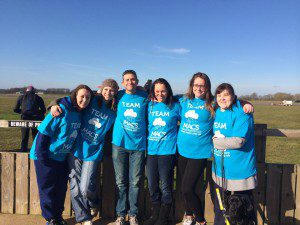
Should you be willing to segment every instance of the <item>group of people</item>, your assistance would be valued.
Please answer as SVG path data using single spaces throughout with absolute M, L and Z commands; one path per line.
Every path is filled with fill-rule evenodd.
M 51 105 L 51 111 L 38 128 L 38 134 L 31 149 L 30 156 L 35 162 L 42 214 L 48 225 L 66 224 L 62 217 L 68 178 L 70 182 L 71 199 L 77 222 L 87 225 L 92 223 L 92 219 L 97 213 L 98 197 L 96 193 L 97 183 L 97 167 L 103 156 L 103 146 L 112 128 L 112 156 L 117 190 L 116 225 L 125 225 L 125 218 L 128 214 L 130 225 L 138 225 L 138 195 L 145 163 L 149 189 L 152 205 L 151 216 L 142 224 L 151 225 L 167 225 L 172 202 L 172 188 L 173 168 L 176 161 L 182 178 L 182 191 L 185 207 L 183 225 L 201 225 L 206 224 L 201 200 L 196 193 L 197 183 L 205 168 L 208 159 L 213 157 L 213 167 L 212 176 L 215 186 L 215 225 L 226 224 L 232 218 L 226 216 L 227 198 L 234 193 L 243 196 L 253 205 L 252 190 L 257 186 L 254 141 L 253 105 L 237 99 L 232 85 L 225 83 L 218 86 L 214 95 L 212 94 L 210 79 L 206 74 L 200 72 L 193 75 L 190 81 L 187 93 L 179 99 L 174 96 L 170 84 L 163 78 L 155 79 L 148 92 L 138 86 L 138 78 L 135 70 L 126 70 L 122 75 L 122 85 L 125 90 L 120 90 L 116 81 L 111 79 L 104 80 L 96 96 L 87 85 L 80 85 L 72 92 L 71 96 L 56 100 Z

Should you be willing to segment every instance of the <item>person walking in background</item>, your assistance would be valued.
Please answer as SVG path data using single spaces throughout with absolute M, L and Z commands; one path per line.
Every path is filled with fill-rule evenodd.
M 126 90 L 119 91 L 117 97 L 118 102 L 117 115 L 113 131 L 112 152 L 112 156 L 115 173 L 117 192 L 117 204 L 116 208 L 117 218 L 115 222 L 116 225 L 125 225 L 125 217 L 128 212 L 130 225 L 138 225 L 138 221 L 137 217 L 138 213 L 138 197 L 144 164 L 146 147 L 147 117 L 146 119 L 148 101 L 146 92 L 137 89 L 138 81 L 136 72 L 133 70 L 126 70 L 122 75 L 123 79 L 122 84 Z M 127 207 L 127 199 L 129 202 L 129 211 Z
M 214 225 L 225 225 L 224 213 L 220 208 L 220 200 L 225 208 L 230 224 L 257 224 L 254 210 L 252 190 L 257 186 L 257 175 L 254 139 L 254 122 L 253 115 L 244 112 L 240 102 L 235 95 L 233 87 L 230 84 L 224 83 L 217 87 L 215 95 L 217 102 L 217 107 L 213 129 L 214 133 L 213 141 L 214 147 L 214 156 L 212 177 L 214 181 L 216 194 L 215 193 L 214 206 L 215 216 Z M 225 197 L 218 199 L 217 195 Z
M 148 138 L 147 155 L 146 172 L 148 180 L 148 184 L 152 206 L 151 215 L 149 219 L 144 222 L 144 225 L 168 225 L 169 221 L 168 220 L 172 203 L 172 178 L 175 159 L 177 137 L 178 123 L 180 120 L 180 106 L 177 100 L 175 101 L 172 90 L 169 83 L 164 78 L 156 79 L 150 89 L 148 109 Z
M 47 220 L 46 225 L 66 225 L 67 223 L 63 220 L 62 215 L 67 188 L 68 176 L 68 170 L 67 155 L 71 152 L 81 126 L 81 114 L 80 112 L 88 106 L 93 95 L 92 89 L 85 85 L 79 85 L 72 93 L 69 101 L 65 101 L 64 104 L 60 104 L 62 113 L 58 116 L 53 118 L 50 112 L 38 127 L 38 133 L 33 143 L 30 153 L 30 158 L 34 161 L 39 192 L 40 204 L 42 211 L 42 216 Z
M 21 119 L 23 120 L 27 120 L 40 121 L 44 119 L 44 115 L 46 111 L 45 105 L 43 99 L 39 96 L 37 95 L 34 87 L 32 86 L 28 86 L 24 95 L 21 95 L 18 99 L 13 110 L 16 114 L 17 113 L 21 114 Z M 32 133 L 32 138 L 34 139 L 38 131 L 37 128 L 33 127 L 34 128 L 25 128 L 21 128 L 22 137 L 21 146 L 21 152 L 27 152 L 28 150 L 28 145 L 29 135 L 30 129 L 31 129 Z

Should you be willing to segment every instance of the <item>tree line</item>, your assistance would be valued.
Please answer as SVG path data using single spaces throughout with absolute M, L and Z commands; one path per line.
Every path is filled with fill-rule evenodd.
M 240 99 L 249 100 L 254 100 L 277 101 L 290 100 L 298 102 L 300 102 L 300 94 L 294 94 L 294 95 L 287 93 L 280 92 L 273 94 L 262 95 L 258 95 L 258 94 L 254 92 L 255 93 L 253 93 L 249 95 L 245 95 L 239 96 Z
M 72 91 L 70 89 L 66 88 L 48 88 L 46 89 L 36 89 L 36 92 L 41 92 L 45 94 L 68 94 Z M 1 89 L 0 88 L 0 93 L 3 94 L 14 94 L 18 92 L 19 93 L 23 93 L 25 92 L 27 87 L 15 87 L 17 88 Z

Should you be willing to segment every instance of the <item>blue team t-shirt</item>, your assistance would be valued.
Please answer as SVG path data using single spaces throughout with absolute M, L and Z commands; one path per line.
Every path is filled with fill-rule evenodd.
M 62 108 L 62 113 L 57 117 L 52 117 L 50 112 L 43 121 L 38 127 L 38 131 L 42 134 L 50 137 L 50 143 L 48 157 L 57 161 L 65 161 L 67 154 L 71 152 L 74 143 L 78 135 L 81 124 L 81 117 L 80 113 L 74 110 L 68 108 L 62 104 L 60 104 L 61 110 Z M 37 137 L 36 137 L 31 148 L 30 155 L 29 157 L 34 160 L 38 160 L 36 153 L 36 145 Z
M 117 115 L 116 120 L 114 125 L 113 136 L 113 140 L 112 142 L 114 145 L 122 147 L 128 150 L 140 150 L 138 151 L 146 150 L 146 137 L 147 121 L 146 117 L 148 100 L 147 99 L 147 94 L 145 91 L 137 90 L 135 94 L 128 94 L 123 90 L 118 92 L 117 98 L 118 100 Z
M 177 141 L 178 150 L 179 154 L 186 158 L 197 159 L 209 158 L 212 157 L 212 151 L 213 147 L 212 140 L 212 130 L 214 118 L 211 115 L 210 111 L 205 108 L 205 100 L 198 98 L 190 99 L 183 97 L 179 99 L 181 107 L 181 121 Z
M 214 123 L 213 130 L 216 136 L 224 135 L 226 137 L 236 137 L 245 138 L 246 142 L 240 149 L 227 149 L 223 152 L 224 156 L 224 165 L 225 177 L 226 179 L 239 180 L 248 178 L 256 174 L 256 159 L 254 147 L 254 124 L 253 115 L 244 113 L 243 109 L 239 101 L 237 100 L 236 104 L 232 105 L 232 109 L 228 109 L 222 112 L 219 107 L 216 111 L 215 121 Z M 213 171 L 220 177 L 222 177 L 222 150 L 214 149 L 214 154 L 216 170 L 213 165 Z
M 103 153 L 103 148 L 106 134 L 114 123 L 116 115 L 114 111 L 108 108 L 103 101 L 100 109 L 98 103 L 98 97 L 94 97 L 89 107 L 84 111 L 83 116 L 80 132 L 76 141 L 73 154 L 78 158 L 84 161 L 101 161 Z
M 148 107 L 148 140 L 147 155 L 170 155 L 176 153 L 176 147 L 178 126 L 178 122 L 180 119 L 180 106 L 178 102 L 173 103 L 171 106 L 165 104 L 161 102 L 160 103 L 156 102 L 149 102 Z

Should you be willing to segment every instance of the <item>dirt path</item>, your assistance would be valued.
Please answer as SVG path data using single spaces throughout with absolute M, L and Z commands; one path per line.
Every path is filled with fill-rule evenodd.
M 0 225 L 45 225 L 45 221 L 43 217 L 38 215 L 27 215 L 7 214 L 0 214 Z M 114 224 L 112 220 L 110 220 L 96 219 L 94 224 L 97 225 L 112 225 Z M 71 218 L 65 218 L 68 224 L 69 225 L 74 225 L 75 223 L 75 221 L 73 217 Z
M 36 215 L 28 215 L 8 214 L 1 214 L 0 212 L 0 225 L 45 225 L 45 221 L 42 216 Z M 114 225 L 114 221 L 113 220 L 109 220 L 99 219 L 99 218 L 94 220 L 94 224 L 97 225 Z M 75 220 L 72 216 L 71 218 L 65 218 L 68 224 L 69 225 L 76 225 Z M 175 225 L 181 225 L 181 223 L 176 223 L 178 224 L 172 224 Z M 213 223 L 209 223 L 207 224 L 211 224 Z

